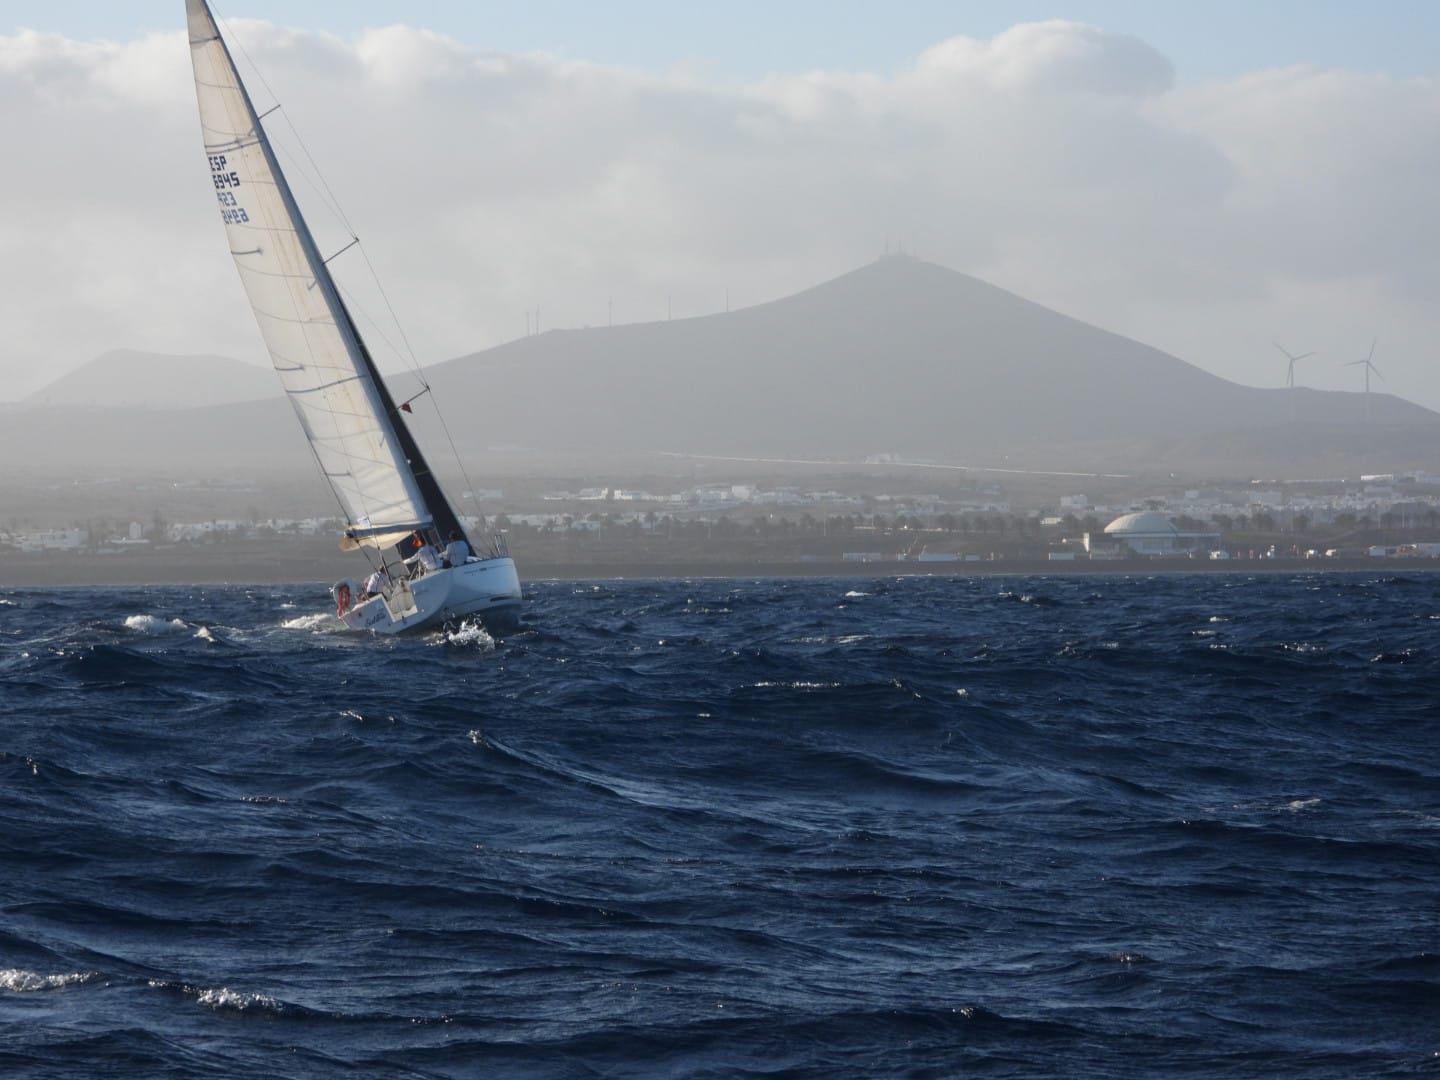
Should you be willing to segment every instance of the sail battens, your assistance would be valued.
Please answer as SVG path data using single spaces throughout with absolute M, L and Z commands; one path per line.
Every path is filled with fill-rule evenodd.
M 303 327 L 334 327 L 334 320 L 326 317 L 309 317 L 303 318 L 270 311 L 264 311 L 257 309 L 255 315 L 275 322 Z
M 205 143 L 204 148 L 207 154 L 237 151 L 258 143 L 258 138 L 251 132 L 248 136 L 238 138 L 231 136 L 223 143 Z
M 399 412 L 410 412 L 409 400 L 397 408 L 326 265 L 359 241 L 357 237 L 327 258 L 322 257 L 281 168 L 265 127 L 235 69 L 233 57 L 219 32 L 207 0 L 186 0 L 188 32 L 204 149 L 228 245 L 270 358 L 320 470 L 349 522 L 340 544 L 343 551 L 365 548 L 411 554 L 410 538 L 417 532 L 464 538 L 464 529 Z M 488 574 L 486 595 L 478 594 L 465 568 L 412 593 L 408 583 L 399 582 L 404 605 L 388 596 L 381 611 L 349 603 L 351 586 L 335 589 L 341 619 L 348 627 L 392 633 L 520 602 L 519 577 L 494 538 L 495 575 Z
M 314 386 L 297 389 L 286 390 L 293 397 L 303 397 L 310 394 L 323 393 L 346 383 L 354 381 L 356 377 L 352 375 L 347 377 L 334 380 L 330 382 Z M 355 413 L 350 415 L 362 416 L 367 414 L 361 413 Z
M 300 211 L 253 104 L 243 86 L 205 0 L 186 0 L 203 143 L 220 216 L 230 242 L 229 246 L 271 360 L 325 478 L 348 520 L 382 523 L 387 531 L 432 522 L 444 530 L 458 524 L 396 411 Z

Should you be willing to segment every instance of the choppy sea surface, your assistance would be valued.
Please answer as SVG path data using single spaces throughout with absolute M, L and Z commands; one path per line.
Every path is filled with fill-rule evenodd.
M 1440 1074 L 1440 575 L 1275 574 L 528 583 L 523 623 L 498 637 L 472 626 L 394 641 L 338 631 L 321 586 L 0 590 L 0 1076 L 769 1077 L 1384 1077 Z

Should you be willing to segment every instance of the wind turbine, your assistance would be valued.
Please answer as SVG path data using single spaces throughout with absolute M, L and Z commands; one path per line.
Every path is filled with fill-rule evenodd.
M 1371 348 L 1366 358 L 1346 363 L 1345 366 L 1364 366 L 1365 419 L 1368 425 L 1370 419 L 1370 376 L 1372 372 L 1383 381 L 1383 377 L 1373 363 L 1373 356 L 1378 339 L 1372 342 Z
M 1294 388 L 1294 372 L 1296 362 L 1314 355 L 1313 351 L 1302 354 L 1296 355 L 1289 353 L 1287 349 L 1276 340 L 1274 344 L 1287 358 L 1289 362 L 1288 366 L 1286 384 L 1287 388 Z

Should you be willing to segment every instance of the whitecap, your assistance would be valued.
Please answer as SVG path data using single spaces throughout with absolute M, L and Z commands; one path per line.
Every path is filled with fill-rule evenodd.
M 21 969 L 0 969 L 0 991 L 23 992 L 33 992 L 68 987 L 93 981 L 101 977 L 98 972 L 82 972 L 59 975 L 43 975 Z
M 496 643 L 494 638 L 481 624 L 465 621 L 453 630 L 448 629 L 442 632 L 437 643 L 486 649 L 493 649 Z
M 257 1009 L 272 1011 L 279 1011 L 282 1005 L 274 998 L 260 993 L 241 993 L 225 988 L 201 990 L 197 999 L 199 1003 L 216 1009 L 230 1009 L 238 1011 Z
M 204 989 L 187 984 L 151 979 L 147 983 L 152 988 L 177 992 L 183 995 L 194 997 L 198 1003 L 217 1010 L 224 1009 L 239 1011 L 256 1009 L 281 1013 L 286 1006 L 272 996 L 256 993 L 244 993 L 225 988 Z
M 856 590 L 852 590 L 845 593 L 844 595 L 846 599 L 863 598 L 867 598 L 870 594 L 866 592 Z
M 143 633 L 154 634 L 173 633 L 185 631 L 189 629 L 183 620 L 176 618 L 167 621 L 149 614 L 139 614 L 126 617 L 123 624 L 129 630 Z
M 283 629 L 293 630 L 316 631 L 337 629 L 343 625 L 334 617 L 327 613 L 314 613 L 283 621 L 281 625 Z

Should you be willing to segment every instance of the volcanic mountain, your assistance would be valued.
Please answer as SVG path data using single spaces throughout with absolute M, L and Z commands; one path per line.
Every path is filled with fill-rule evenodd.
M 1249 475 L 1330 476 L 1431 467 L 1440 452 L 1440 415 L 1390 395 L 1292 389 L 1258 389 L 1231 383 L 1161 351 L 1062 315 L 971 277 L 908 256 L 890 256 L 793 296 L 734 312 L 673 321 L 547 332 L 435 365 L 426 372 L 461 457 L 487 471 L 490 447 L 528 448 L 582 466 L 609 455 L 663 452 L 852 461 L 882 453 L 975 466 L 1243 477 Z M 44 465 L 66 469 L 72 457 L 86 468 L 304 469 L 309 455 L 293 416 L 267 371 L 238 372 L 266 389 L 263 401 L 189 408 L 93 408 L 76 417 L 54 404 L 59 386 L 34 396 L 51 407 L 13 406 L 0 430 L 0 452 L 35 461 L 32 446 L 47 445 Z M 125 353 L 106 358 L 119 385 L 156 386 L 154 373 L 133 372 Z M 420 401 L 411 420 L 426 446 L 445 436 Z M 397 400 L 409 399 L 419 387 L 410 376 L 391 380 Z
M 24 400 L 30 405 L 101 407 L 135 406 L 150 409 L 186 409 L 221 403 L 248 401 L 275 395 L 276 381 L 273 372 L 266 367 L 214 355 L 172 355 L 113 349 L 53 381 Z
M 446 401 L 471 401 L 473 421 L 485 442 L 588 451 L 672 450 L 699 453 L 858 457 L 883 452 L 994 464 L 1005 458 L 1040 466 L 1060 458 L 1091 468 L 1224 463 L 1241 471 L 1372 452 L 1440 437 L 1440 415 L 1390 395 L 1371 394 L 1368 425 L 1363 395 L 1302 389 L 1255 389 L 1230 382 L 1153 348 L 1080 322 L 966 275 L 907 256 L 891 256 L 791 297 L 739 311 L 677 321 L 549 332 L 435 366 L 431 382 Z

